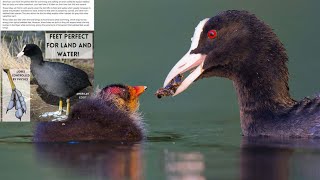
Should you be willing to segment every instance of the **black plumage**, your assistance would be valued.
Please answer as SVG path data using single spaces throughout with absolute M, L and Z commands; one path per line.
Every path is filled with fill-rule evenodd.
M 76 68 L 67 64 L 56 62 L 51 62 L 43 61 L 37 62 L 36 60 L 32 60 L 31 65 L 31 71 L 34 77 L 37 81 L 40 86 L 47 92 L 55 96 L 65 98 L 69 98 L 75 95 L 76 93 L 89 86 L 91 86 L 88 76 L 83 70 Z

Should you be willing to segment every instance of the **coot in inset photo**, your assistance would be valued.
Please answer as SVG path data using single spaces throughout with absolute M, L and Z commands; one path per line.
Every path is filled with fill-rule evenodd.
M 70 97 L 74 96 L 78 92 L 82 90 L 91 85 L 87 73 L 82 70 L 66 64 L 58 62 L 54 62 L 44 61 L 41 49 L 37 45 L 33 44 L 26 44 L 23 48 L 21 52 L 16 56 L 20 57 L 24 55 L 31 59 L 31 71 L 33 76 L 36 80 L 41 88 L 51 95 L 59 97 L 59 112 L 61 113 L 63 109 L 63 103 L 62 98 L 66 99 L 67 104 L 66 115 L 68 115 L 70 111 Z
M 3 69 L 3 71 L 7 74 L 10 85 L 12 90 L 9 102 L 7 106 L 6 114 L 11 110 L 14 108 L 16 110 L 15 113 L 15 117 L 21 121 L 22 116 L 26 113 L 27 109 L 27 105 L 25 99 L 20 91 L 20 90 L 17 89 L 15 84 L 14 83 L 10 70 L 11 69 Z

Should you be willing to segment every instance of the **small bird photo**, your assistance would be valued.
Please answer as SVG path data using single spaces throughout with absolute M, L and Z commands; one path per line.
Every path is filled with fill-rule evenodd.
M 72 104 L 91 95 L 93 91 L 94 59 L 64 58 L 65 57 L 45 59 L 46 50 L 45 45 L 46 44 L 45 31 L 3 31 L 1 37 L 2 44 L 1 48 L 2 70 L 3 68 L 2 77 L 3 95 L 2 106 L 2 121 L 61 121 L 66 119 L 70 113 Z

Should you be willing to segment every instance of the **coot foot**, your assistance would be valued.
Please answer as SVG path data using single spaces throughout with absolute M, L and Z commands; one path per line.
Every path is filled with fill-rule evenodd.
M 9 69 L 4 69 L 4 72 L 6 72 L 8 76 L 9 81 L 11 86 L 12 91 L 11 96 L 9 103 L 7 107 L 7 109 L 6 113 L 9 113 L 7 112 L 15 107 L 16 111 L 15 114 L 16 118 L 20 120 L 21 122 L 21 119 L 24 113 L 26 113 L 27 107 L 26 109 L 26 104 L 25 99 L 22 95 L 22 94 L 16 87 L 14 83 Z

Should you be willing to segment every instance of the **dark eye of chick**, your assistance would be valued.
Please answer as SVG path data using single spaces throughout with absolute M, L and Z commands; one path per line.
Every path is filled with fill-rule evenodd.
M 129 94 L 128 90 L 123 89 L 122 94 L 123 99 L 125 100 L 129 100 L 130 98 L 130 92 Z

